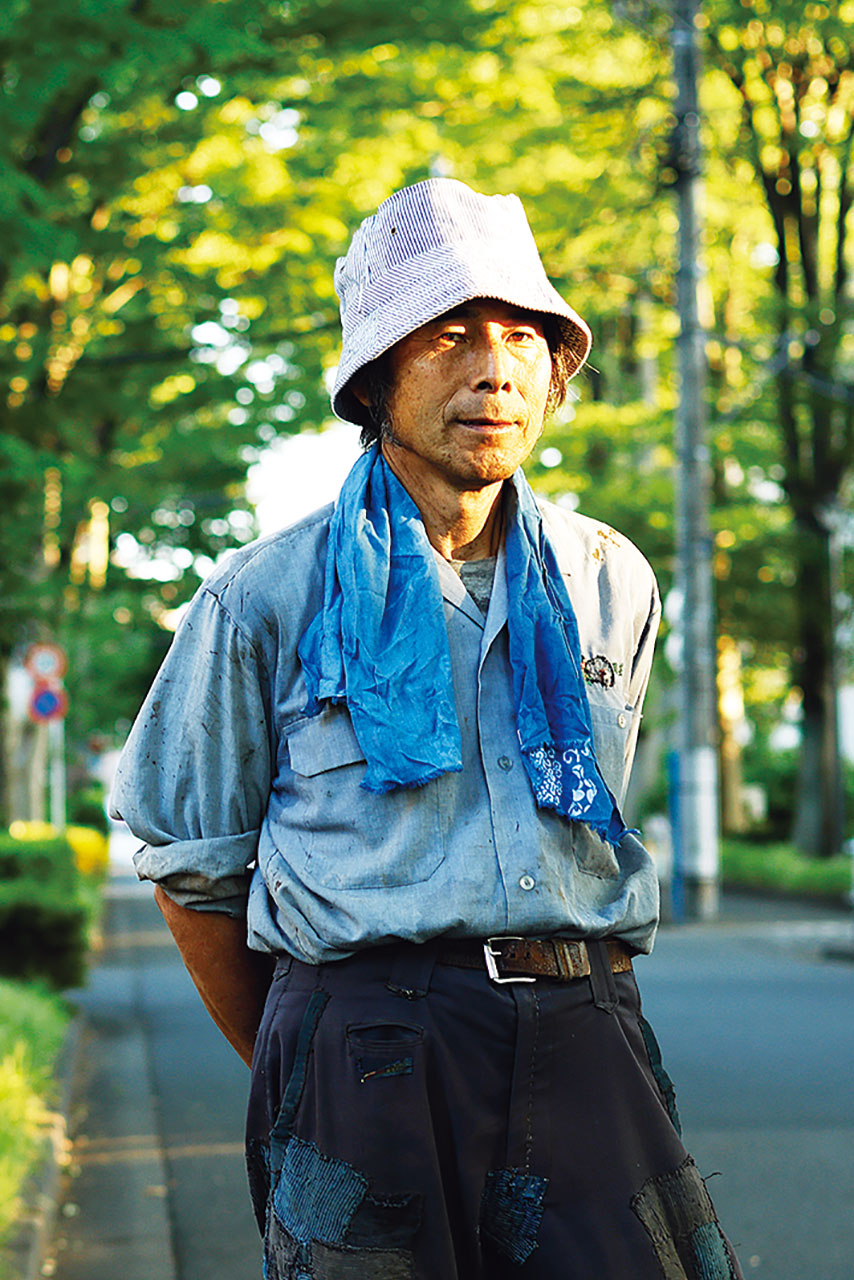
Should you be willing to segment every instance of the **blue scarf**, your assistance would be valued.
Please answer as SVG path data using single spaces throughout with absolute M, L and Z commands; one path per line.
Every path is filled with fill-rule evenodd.
M 346 704 L 368 767 L 361 786 L 374 793 L 419 786 L 447 772 L 461 771 L 462 760 L 442 595 L 434 555 L 417 507 L 376 446 L 357 461 L 344 483 L 330 524 L 323 606 L 304 634 L 298 649 L 309 694 L 308 714 L 316 714 L 325 700 Z M 509 643 L 521 752 L 537 804 L 586 823 L 602 838 L 616 845 L 627 830 L 596 762 L 575 615 L 531 490 L 520 469 L 510 479 L 516 495 L 515 516 L 509 517 L 505 534 Z

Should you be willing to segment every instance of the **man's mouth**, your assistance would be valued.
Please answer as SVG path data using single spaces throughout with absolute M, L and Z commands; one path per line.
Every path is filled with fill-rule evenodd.
M 486 431 L 507 429 L 516 425 L 515 420 L 499 419 L 480 417 L 473 417 L 471 418 L 458 418 L 457 420 L 461 426 L 473 429 Z

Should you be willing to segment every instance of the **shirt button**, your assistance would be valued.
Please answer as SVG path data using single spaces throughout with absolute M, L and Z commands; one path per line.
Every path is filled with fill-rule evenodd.
M 535 881 L 532 876 L 525 874 L 520 878 L 519 883 L 520 886 L 523 890 L 528 891 L 532 890 L 535 886 Z
M 498 766 L 504 771 L 510 771 L 513 767 L 513 762 L 507 755 L 503 755 L 498 758 Z
M 627 719 L 626 714 L 620 713 L 617 718 L 617 723 L 620 728 L 625 728 L 627 724 Z

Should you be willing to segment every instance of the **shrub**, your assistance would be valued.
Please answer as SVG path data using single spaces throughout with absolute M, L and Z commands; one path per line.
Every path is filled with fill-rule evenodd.
M 798 790 L 798 754 L 796 750 L 775 751 L 761 743 L 744 750 L 744 782 L 761 786 L 767 797 L 767 818 L 755 829 L 755 834 L 764 840 L 785 841 L 790 839 L 794 824 L 795 808 Z M 842 761 L 842 777 L 847 819 L 847 835 L 854 835 L 854 763 Z
M 104 793 L 102 787 L 94 785 L 72 793 L 68 802 L 68 822 L 75 826 L 93 828 L 106 837 L 109 833 L 110 826 L 104 805 Z
M 76 868 L 83 875 L 91 875 L 102 876 L 106 872 L 109 859 L 109 842 L 106 836 L 98 830 L 83 826 L 69 826 L 65 832 L 65 838 L 73 851 Z
M 99 832 L 76 827 L 61 836 L 45 824 L 15 823 L 10 830 L 13 834 L 0 836 L 0 974 L 26 980 L 41 977 L 57 988 L 79 985 L 84 978 L 89 926 L 96 909 L 92 891 L 86 889 L 86 878 L 105 869 L 107 842 Z
M 74 851 L 66 839 L 56 834 L 53 828 L 49 828 L 50 834 L 36 838 L 15 838 L 11 835 L 0 834 L 0 883 L 26 878 L 37 879 L 45 883 L 55 883 L 72 892 L 77 880 Z M 19 828 L 20 824 L 13 824 L 13 830 Z
M 57 883 L 27 876 L 21 876 L 0 884 L 0 974 L 24 980 L 43 977 L 57 989 L 80 985 L 84 978 L 87 943 L 88 910 L 78 894 Z
M 846 901 L 852 887 L 852 859 L 843 853 L 831 858 L 814 858 L 800 853 L 789 844 L 783 843 L 758 844 L 749 840 L 729 838 L 721 842 L 721 870 L 725 886 L 824 898 L 837 901 Z

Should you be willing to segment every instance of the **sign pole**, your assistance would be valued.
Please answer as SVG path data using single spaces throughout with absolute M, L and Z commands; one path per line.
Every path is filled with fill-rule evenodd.
M 29 717 L 36 727 L 37 750 L 32 759 L 32 805 L 34 818 L 43 816 L 45 788 L 48 793 L 50 823 L 60 831 L 66 827 L 67 810 L 64 721 L 69 702 L 62 682 L 68 665 L 66 652 L 54 643 L 37 643 L 30 645 L 23 662 L 31 680 L 28 708 Z
M 672 40 L 677 93 L 674 156 L 679 214 L 679 266 L 676 295 L 681 327 L 678 340 L 679 396 L 676 418 L 677 485 L 676 518 L 676 585 L 680 601 L 681 669 L 679 679 L 679 832 L 686 914 L 691 918 L 713 918 L 718 914 L 719 868 L 716 658 L 711 539 L 708 520 L 710 473 L 705 406 L 705 340 L 698 309 L 701 179 L 700 119 L 697 86 L 699 56 L 696 38 L 696 21 L 701 0 L 676 0 Z
M 48 722 L 49 764 L 49 804 L 50 822 L 59 832 L 65 829 L 67 818 L 66 774 L 65 757 L 65 718 L 58 717 Z

